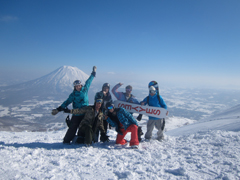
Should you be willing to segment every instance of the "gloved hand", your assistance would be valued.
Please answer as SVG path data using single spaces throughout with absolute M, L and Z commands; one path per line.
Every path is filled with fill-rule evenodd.
M 51 114 L 54 115 L 56 115 L 59 111 L 57 109 L 53 109 Z
M 109 139 L 109 135 L 108 137 L 105 133 L 101 133 L 100 141 L 105 142 L 109 142 L 110 140 Z
M 93 69 L 92 74 L 95 78 L 96 74 L 96 71 L 97 67 L 95 66 L 93 66 Z
M 60 105 L 58 108 L 56 108 L 59 112 L 64 110 L 64 107 L 63 109 Z
M 142 117 L 142 114 L 139 114 L 137 118 L 138 121 L 141 121 Z
M 71 110 L 67 108 L 63 109 L 64 113 L 71 113 Z

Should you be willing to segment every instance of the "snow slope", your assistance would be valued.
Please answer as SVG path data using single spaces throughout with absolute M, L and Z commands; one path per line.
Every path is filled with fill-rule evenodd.
M 201 122 L 211 124 L 207 131 L 193 131 L 187 135 L 184 134 L 184 130 L 178 131 L 178 135 L 170 136 L 170 133 L 184 128 L 173 129 L 179 126 L 179 121 L 177 126 L 177 117 L 175 120 L 166 122 L 166 128 L 171 130 L 166 133 L 164 142 L 160 142 L 154 139 L 148 142 L 144 141 L 140 143 L 140 148 L 135 150 L 124 147 L 119 147 L 115 146 L 116 131 L 112 130 L 108 131 L 111 141 L 108 143 L 96 143 L 92 146 L 88 148 L 80 145 L 62 145 L 62 139 L 67 129 L 58 131 L 44 132 L 0 132 L 0 175 L 2 179 L 101 179 L 174 179 L 215 179 L 234 180 L 240 179 L 240 150 L 239 146 L 240 140 L 240 131 L 235 132 L 223 130 L 215 130 L 215 120 Z M 146 132 L 146 125 L 147 119 L 145 115 L 140 123 L 143 127 L 143 131 Z M 223 114 L 229 126 L 233 126 L 232 121 L 228 121 L 226 114 Z M 195 127 L 199 126 L 199 130 L 202 130 L 199 123 L 195 123 Z M 130 135 L 127 133 L 126 139 L 130 140 Z M 154 138 L 156 133 L 154 129 Z M 184 119 L 181 120 L 185 124 Z
M 196 122 L 187 126 L 182 127 L 171 131 L 168 131 L 167 134 L 172 136 L 185 135 L 196 133 L 199 131 L 219 130 L 234 131 L 240 131 L 240 105 L 236 105 L 238 106 L 233 107 L 222 112 L 217 114 L 215 114 L 207 118 Z

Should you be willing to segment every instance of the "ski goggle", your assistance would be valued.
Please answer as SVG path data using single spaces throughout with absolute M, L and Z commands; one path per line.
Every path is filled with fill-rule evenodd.
M 98 99 L 97 98 L 96 103 L 102 103 L 102 99 Z
M 108 107 L 108 110 L 114 109 L 113 108 L 112 104 L 111 106 Z
M 75 80 L 77 81 L 74 81 L 73 85 L 76 86 L 78 85 L 82 85 L 80 80 Z
M 150 94 L 155 94 L 156 92 L 157 91 L 151 90 L 150 89 Z
M 131 92 L 133 90 L 129 88 L 126 89 L 127 92 Z

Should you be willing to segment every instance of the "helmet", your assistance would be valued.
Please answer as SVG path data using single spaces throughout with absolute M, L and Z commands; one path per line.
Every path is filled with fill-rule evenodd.
M 82 85 L 80 80 L 75 80 L 73 83 L 73 85 L 74 87 L 78 85 Z
M 159 90 L 160 92 L 158 85 L 159 84 L 155 81 L 151 81 L 150 83 L 149 81 L 148 87 L 150 91 L 150 87 L 154 86 L 153 87 L 157 90 L 156 91 L 159 95 Z
M 108 83 L 104 83 L 102 87 L 102 91 L 104 88 L 105 87 L 106 87 L 110 89 L 110 84 Z

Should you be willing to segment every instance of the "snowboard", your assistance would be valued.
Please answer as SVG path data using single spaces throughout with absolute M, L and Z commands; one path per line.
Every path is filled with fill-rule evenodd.
M 167 110 L 163 108 L 157 107 L 148 106 L 144 106 L 137 104 L 130 103 L 122 101 L 116 100 L 114 102 L 114 106 L 117 108 L 121 107 L 125 108 L 128 112 L 142 114 L 148 116 L 160 118 L 165 118 L 166 116 Z

